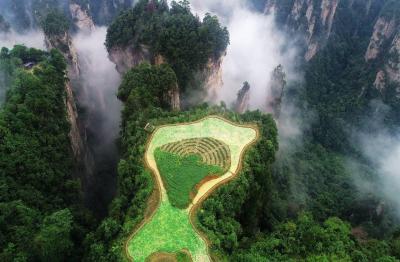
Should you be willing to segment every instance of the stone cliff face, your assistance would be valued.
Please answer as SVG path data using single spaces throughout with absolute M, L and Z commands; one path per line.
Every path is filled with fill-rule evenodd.
M 121 47 L 114 47 L 109 50 L 109 58 L 116 66 L 116 70 L 122 75 L 126 73 L 129 69 L 133 68 L 143 62 L 148 62 L 153 64 L 158 65 L 165 63 L 165 58 L 161 55 L 155 55 L 153 58 L 146 46 L 142 45 L 138 48 L 128 47 L 123 48 Z M 170 104 L 172 110 L 180 110 L 180 92 L 178 86 L 174 86 L 164 95 L 164 99 Z
M 364 58 L 365 62 L 369 68 L 376 68 L 376 76 L 373 84 L 383 95 L 388 84 L 400 85 L 400 65 L 399 60 L 400 46 L 400 2 L 383 0 L 292 0 L 289 5 L 285 4 L 278 0 L 265 0 L 265 14 L 275 13 L 278 24 L 285 31 L 291 35 L 296 34 L 302 37 L 305 48 L 304 57 L 306 61 L 311 60 L 324 46 L 329 40 L 332 33 L 339 35 L 342 32 L 332 32 L 335 30 L 343 30 L 343 19 L 349 19 L 352 33 L 358 37 L 359 41 L 365 41 L 369 39 L 369 43 L 364 54 Z M 400 87 L 397 87 L 397 96 L 400 96 Z
M 271 75 L 271 78 L 268 87 L 270 90 L 270 95 L 267 100 L 267 110 L 271 112 L 273 112 L 274 117 L 278 119 L 280 115 L 281 109 L 282 100 L 285 87 L 286 87 L 286 75 L 281 65 L 278 65 L 274 70 Z
M 169 90 L 165 95 L 164 93 L 164 98 L 170 105 L 172 110 L 177 111 L 181 110 L 180 109 L 180 97 L 179 88 L 177 84 Z
M 91 164 L 90 158 L 91 160 L 90 154 L 88 151 L 86 137 L 86 130 L 84 125 L 80 120 L 77 109 L 77 98 L 76 93 L 81 93 L 83 96 L 83 90 L 79 90 L 79 85 L 80 71 L 78 54 L 72 42 L 72 40 L 68 32 L 63 33 L 65 34 L 59 35 L 45 36 L 45 43 L 48 50 L 55 48 L 61 51 L 67 62 L 67 72 L 69 80 L 65 86 L 66 94 L 66 106 L 67 108 L 69 121 L 71 125 L 71 129 L 69 134 L 73 152 L 77 163 L 79 166 L 83 166 L 86 171 L 86 175 L 88 175 Z M 85 177 L 86 183 L 89 177 Z
M 368 63 L 378 63 L 379 65 L 374 83 L 374 87 L 381 92 L 382 95 L 385 96 L 388 85 L 395 84 L 395 94 L 396 98 L 400 99 L 400 14 L 395 12 L 390 15 L 385 14 L 381 14 L 375 23 L 368 47 L 365 56 L 365 61 Z
M 318 4 L 319 1 L 307 0 L 295 0 L 291 13 L 288 19 L 288 25 L 293 27 L 294 31 L 302 28 L 300 27 L 305 26 L 305 41 L 307 48 L 304 58 L 308 61 L 312 59 L 325 43 L 331 33 L 333 22 L 339 2 L 339 0 L 323 0 Z M 301 25 L 301 20 L 305 18 L 307 22 L 305 25 Z
M 79 5 L 75 3 L 70 3 L 69 7 L 71 15 L 72 18 L 74 23 L 79 30 L 85 32 L 89 32 L 93 31 L 95 27 L 94 23 L 92 19 L 89 15 L 87 11 L 88 10 L 85 10 Z
M 134 67 L 145 61 L 151 62 L 151 56 L 148 48 L 144 46 L 137 47 L 139 48 L 127 47 L 124 48 L 120 47 L 114 47 L 109 50 L 109 58 L 116 66 L 117 71 L 121 74 L 126 73 L 129 69 Z
M 68 76 L 73 80 L 78 79 L 80 75 L 80 71 L 77 52 L 73 44 L 72 45 L 72 40 L 69 33 L 65 31 L 65 33 L 61 35 L 45 36 L 45 44 L 48 50 L 55 48 L 59 49 L 62 53 L 66 60 L 68 69 Z
M 68 117 L 71 127 L 71 129 L 69 135 L 75 159 L 77 159 L 81 158 L 84 154 L 84 149 L 85 149 L 83 141 L 81 135 L 81 133 L 78 122 L 78 115 L 75 100 L 70 82 L 68 82 L 65 87 L 66 93 L 66 99 L 65 101 L 67 109 Z
M 377 89 L 384 95 L 387 87 L 390 83 L 395 85 L 395 95 L 397 99 L 400 99 L 400 29 L 393 39 L 391 43 L 389 51 L 385 60 L 385 63 L 377 73 L 376 78 L 374 84 L 375 88 Z
M 207 91 L 208 95 L 208 99 L 211 101 L 216 102 L 218 91 L 222 88 L 223 84 L 222 69 L 223 56 L 222 56 L 218 59 L 209 59 L 208 63 L 203 73 L 205 81 L 205 90 Z
M 117 71 L 122 75 L 122 74 L 126 73 L 129 69 L 134 67 L 145 61 L 154 64 L 159 65 L 166 62 L 165 58 L 163 56 L 159 55 L 152 56 L 146 46 L 143 45 L 135 49 L 131 47 L 114 47 L 109 50 L 109 58 L 116 66 Z M 204 79 L 204 87 L 208 94 L 208 99 L 212 101 L 216 99 L 218 90 L 223 86 L 222 73 L 222 69 L 223 55 L 219 59 L 209 59 L 209 60 L 203 72 L 201 72 L 201 78 Z M 180 88 L 171 90 L 171 92 L 176 92 L 170 96 L 175 98 L 170 104 L 174 106 L 175 111 L 179 109 L 176 105 L 179 100 L 179 93 L 175 93 L 180 90 L 178 89 Z
M 300 33 L 306 46 L 306 51 L 304 56 L 307 61 L 311 60 L 315 55 L 323 46 L 331 34 L 334 20 L 340 0 L 294 0 L 286 18 L 284 20 L 284 26 L 292 33 Z M 266 0 L 265 14 L 282 12 L 279 1 L 275 0 Z
M 243 85 L 243 86 L 239 91 L 237 95 L 237 99 L 235 104 L 235 108 L 236 112 L 241 113 L 243 113 L 249 109 L 250 91 L 250 86 L 246 81 Z
M 385 43 L 392 38 L 395 33 L 396 27 L 396 20 L 393 16 L 393 18 L 380 17 L 377 21 L 374 27 L 373 33 L 367 50 L 365 55 L 365 59 L 367 62 L 371 60 L 376 59 L 380 53 L 381 53 Z

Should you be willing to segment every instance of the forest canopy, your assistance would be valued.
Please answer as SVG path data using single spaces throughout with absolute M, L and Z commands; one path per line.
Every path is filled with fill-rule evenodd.
M 81 216 L 84 212 L 81 206 L 79 181 L 73 178 L 73 164 L 71 147 L 69 136 L 70 124 L 67 119 L 67 113 L 64 101 L 66 80 L 65 76 L 66 64 L 62 55 L 55 49 L 49 53 L 34 49 L 29 49 L 23 46 L 16 46 L 10 50 L 3 48 L 0 57 L 0 66 L 5 70 L 7 77 L 5 83 L 7 90 L 5 102 L 0 111 L 0 226 L 1 230 L 0 245 L 0 261 L 61 261 L 66 257 L 79 257 L 80 252 L 79 247 L 75 246 L 78 239 L 82 238 L 83 233 L 77 222 L 77 217 Z M 32 63 L 33 67 L 29 69 L 24 67 L 24 63 Z
M 172 1 L 170 8 L 165 1 L 155 1 L 141 0 L 131 9 L 118 16 L 110 26 L 108 30 L 106 41 L 106 46 L 109 51 L 114 47 L 123 48 L 129 46 L 135 49 L 139 49 L 143 46 L 150 49 L 152 56 L 161 55 L 165 58 L 177 75 L 179 85 L 184 91 L 188 86 L 189 82 L 194 79 L 194 74 L 199 71 L 204 69 L 209 59 L 218 59 L 225 51 L 229 42 L 229 35 L 228 30 L 220 25 L 217 17 L 207 14 L 201 22 L 198 17 L 191 13 L 190 6 L 188 1 Z

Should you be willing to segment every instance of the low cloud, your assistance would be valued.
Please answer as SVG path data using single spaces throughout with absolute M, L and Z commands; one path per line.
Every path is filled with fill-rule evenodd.
M 237 93 L 244 81 L 249 81 L 251 88 L 250 109 L 258 109 L 265 110 L 267 100 L 270 95 L 270 91 L 268 86 L 271 74 L 278 65 L 283 65 L 289 83 L 296 80 L 301 79 L 295 67 L 298 53 L 297 48 L 288 44 L 290 43 L 283 33 L 278 30 L 275 23 L 275 19 L 273 14 L 267 15 L 252 10 L 247 1 L 243 0 L 225 0 L 221 1 L 205 0 L 192 0 L 191 2 L 193 11 L 201 17 L 208 12 L 217 15 L 220 19 L 221 23 L 228 28 L 230 35 L 230 44 L 227 50 L 227 54 L 223 62 L 223 78 L 224 84 L 219 93 L 219 100 L 223 100 L 228 103 L 235 101 Z
M 79 33 L 73 37 L 73 42 L 78 52 L 81 70 L 81 83 L 84 95 L 80 96 L 82 98 L 79 102 L 81 106 L 87 108 L 90 123 L 89 126 L 95 130 L 102 142 L 101 144 L 107 146 L 115 140 L 119 133 L 119 129 L 121 105 L 120 101 L 116 97 L 117 90 L 121 80 L 119 75 L 115 69 L 115 65 L 108 59 L 108 54 L 104 44 L 107 30 L 104 26 L 95 29 L 92 33 L 87 33 L 83 32 Z
M 377 183 L 380 185 L 372 187 L 378 191 L 372 192 L 377 196 L 387 200 L 395 207 L 398 215 L 400 218 L 400 199 L 399 195 L 400 189 L 400 129 L 396 132 L 390 132 L 383 130 L 376 133 L 360 133 L 358 136 L 358 147 L 362 153 L 363 156 L 369 161 L 376 172 L 377 177 L 371 183 Z M 363 193 L 371 188 L 371 185 L 359 179 L 355 180 L 356 184 Z M 360 178 L 360 175 L 355 177 Z
M 24 45 L 28 47 L 33 47 L 39 49 L 45 49 L 44 35 L 43 32 L 39 31 L 29 31 L 22 34 L 17 33 L 14 31 L 12 31 L 8 33 L 1 33 L 0 36 L 0 47 L 4 47 L 11 48 L 15 45 Z

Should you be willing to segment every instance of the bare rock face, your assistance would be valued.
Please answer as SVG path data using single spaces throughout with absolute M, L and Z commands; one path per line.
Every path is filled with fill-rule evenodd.
M 117 71 L 122 75 L 126 73 L 130 69 L 135 67 L 144 61 L 155 65 L 159 65 L 167 62 L 165 58 L 159 54 L 151 54 L 148 47 L 141 45 L 139 47 L 135 48 L 131 46 L 125 47 L 120 47 L 116 46 L 111 48 L 109 51 L 109 58 L 116 66 Z M 223 55 L 219 59 L 209 59 L 208 63 L 203 71 L 199 73 L 201 81 L 204 81 L 204 88 L 208 95 L 208 99 L 212 101 L 216 101 L 218 90 L 223 86 L 222 73 L 222 69 Z M 174 110 L 179 110 L 180 106 L 177 105 L 180 103 L 179 92 L 179 87 L 171 89 L 169 96 L 171 100 L 170 104 Z
M 124 48 L 120 47 L 114 47 L 109 50 L 109 58 L 116 66 L 117 71 L 122 75 L 122 74 L 126 73 L 129 69 L 134 67 L 145 61 L 151 62 L 151 56 L 148 48 L 143 45 L 135 49 L 132 47 L 128 47 Z
M 85 127 L 80 122 L 76 104 L 77 98 L 75 94 L 78 91 L 78 87 L 77 83 L 80 77 L 80 71 L 78 54 L 72 42 L 72 40 L 68 32 L 64 32 L 66 33 L 59 35 L 45 36 L 45 43 L 48 50 L 56 48 L 62 53 L 67 63 L 67 72 L 69 80 L 65 86 L 66 96 L 66 105 L 71 129 L 69 135 L 75 159 L 76 159 L 79 164 L 87 165 L 89 163 L 81 163 L 90 158 L 87 150 L 86 139 L 86 134 Z M 82 94 L 84 90 L 79 90 Z
M 243 86 L 239 91 L 237 95 L 237 99 L 235 104 L 235 108 L 236 112 L 241 113 L 243 113 L 249 109 L 250 91 L 250 86 L 248 82 L 244 82 Z
M 88 10 L 85 10 L 79 5 L 75 3 L 70 3 L 69 7 L 71 15 L 75 25 L 76 25 L 78 29 L 85 32 L 89 32 L 93 31 L 95 27 L 94 23 L 92 19 L 89 15 L 87 11 Z
M 84 145 L 83 141 L 81 137 L 81 133 L 78 122 L 78 115 L 75 100 L 70 82 L 67 82 L 66 87 L 65 85 L 66 94 L 66 98 L 65 103 L 66 105 L 69 122 L 71 126 L 71 131 L 70 129 L 69 135 L 72 147 L 73 152 L 75 159 L 79 159 L 83 154 L 84 156 L 83 150 L 84 152 Z
M 400 83 L 400 30 L 399 30 L 393 40 L 389 52 L 389 56 L 388 61 L 386 65 L 386 70 L 389 80 L 395 82 Z
M 218 92 L 222 87 L 223 85 L 223 79 L 222 68 L 223 56 L 222 56 L 218 59 L 209 59 L 208 63 L 203 73 L 205 81 L 205 90 L 207 91 L 208 95 L 208 99 L 215 102 L 217 98 Z
M 384 89 L 385 89 L 386 75 L 384 71 L 382 70 L 380 70 L 377 74 L 374 84 L 374 87 L 382 93 L 383 93 Z
M 269 84 L 270 92 L 270 96 L 267 101 L 267 110 L 273 112 L 274 117 L 278 119 L 280 115 L 281 109 L 282 100 L 284 91 L 284 89 L 286 86 L 286 75 L 281 64 L 274 69 L 274 70 L 271 75 L 271 78 Z
M 315 1 L 309 0 L 296 0 L 292 10 L 292 19 L 298 23 L 303 19 L 302 15 L 305 9 L 305 17 L 307 21 L 306 30 L 306 34 L 305 38 L 307 47 L 308 47 L 305 55 L 306 62 L 312 59 L 324 44 L 329 37 L 331 33 L 332 27 L 338 4 L 339 4 L 339 0 L 322 0 L 320 6 L 317 6 Z M 317 24 L 320 25 L 320 31 L 316 32 Z
M 177 84 L 172 88 L 164 95 L 164 99 L 169 102 L 170 105 L 172 110 L 177 111 L 181 110 L 180 109 L 180 94 L 178 85 Z
M 130 69 L 135 67 L 141 63 L 146 62 L 151 63 L 156 65 L 160 65 L 166 62 L 166 59 L 161 55 L 157 55 L 152 57 L 147 47 L 143 45 L 139 46 L 141 47 L 135 49 L 131 47 L 122 48 L 120 47 L 114 47 L 109 50 L 109 58 L 116 66 L 117 71 L 122 75 L 126 73 Z M 164 96 L 164 98 L 171 106 L 172 110 L 180 110 L 180 93 L 178 85 L 176 85 L 169 90 Z
M 288 30 L 294 33 L 302 32 L 303 34 L 305 44 L 307 48 L 304 56 L 307 61 L 311 60 L 323 46 L 330 36 L 331 34 L 333 23 L 340 0 L 294 0 L 288 17 L 287 18 L 285 26 Z M 275 0 L 267 0 L 265 8 L 265 13 L 267 14 L 276 12 L 279 8 L 279 1 Z
M 388 57 L 382 69 L 378 71 L 375 82 L 374 83 L 374 87 L 379 90 L 383 95 L 385 91 L 387 86 L 387 85 L 392 83 L 396 85 L 396 98 L 400 99 L 400 31 L 398 31 L 391 44 L 389 51 Z
M 381 52 L 384 45 L 390 38 L 392 38 L 395 32 L 396 26 L 396 19 L 394 18 L 389 19 L 384 17 L 380 17 L 377 21 L 374 27 L 373 33 L 367 50 L 365 55 L 365 59 L 367 62 L 371 60 L 376 59 Z
M 45 36 L 45 44 L 48 50 L 55 48 L 61 51 L 66 60 L 68 69 L 68 76 L 72 79 L 77 79 L 80 75 L 80 70 L 78 60 L 78 55 L 76 49 L 73 44 L 70 36 L 68 32 L 61 35 L 49 36 Z

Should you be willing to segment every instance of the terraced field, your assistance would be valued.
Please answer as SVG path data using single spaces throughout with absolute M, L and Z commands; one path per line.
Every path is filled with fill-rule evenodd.
M 211 137 L 207 137 L 203 138 L 199 138 L 185 139 L 178 142 L 171 143 L 161 146 L 161 150 L 175 154 L 181 156 L 195 155 L 199 155 L 204 163 L 211 165 L 215 165 L 220 167 L 225 170 L 225 169 L 229 168 L 230 162 L 230 150 L 228 145 L 219 140 L 215 139 Z
M 239 170 L 241 158 L 245 149 L 257 139 L 257 129 L 250 126 L 240 126 L 218 117 L 209 117 L 197 122 L 177 125 L 169 125 L 157 128 L 150 139 L 146 152 L 145 159 L 148 166 L 152 171 L 156 180 L 160 193 L 159 205 L 155 212 L 145 220 L 141 227 L 134 232 L 127 242 L 126 247 L 126 252 L 129 259 L 135 261 L 191 261 L 210 261 L 206 240 L 202 236 L 194 227 L 190 219 L 190 215 L 201 202 L 209 194 L 218 186 L 229 181 Z

